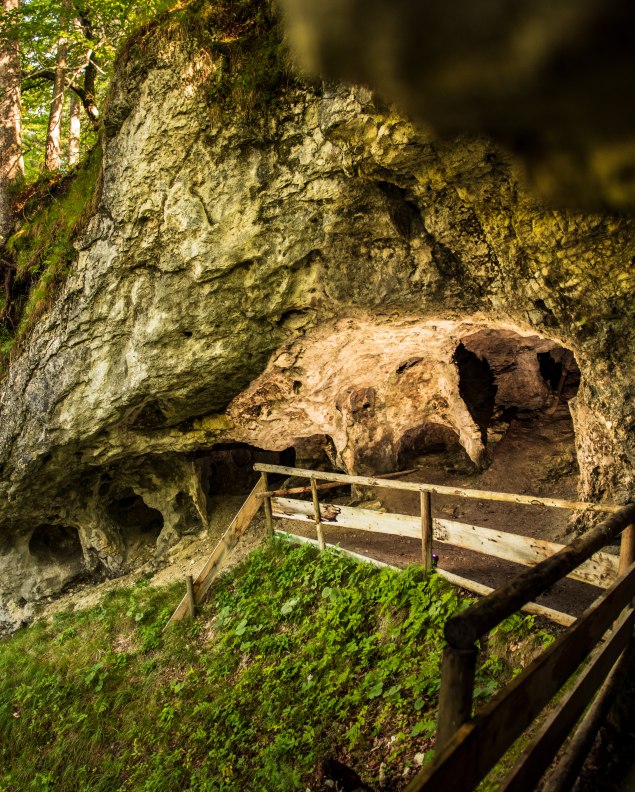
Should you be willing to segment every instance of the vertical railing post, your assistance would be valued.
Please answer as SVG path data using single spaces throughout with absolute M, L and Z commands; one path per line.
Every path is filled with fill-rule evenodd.
M 272 536 L 274 531 L 273 526 L 272 508 L 271 497 L 268 496 L 263 498 L 263 501 L 265 516 L 266 531 L 268 536 Z M 269 491 L 268 482 L 268 475 L 264 471 L 261 475 L 261 479 L 264 493 Z
M 443 655 L 436 739 L 436 748 L 437 752 L 442 749 L 460 727 L 471 718 L 472 714 L 474 681 L 477 655 L 477 650 L 475 646 L 465 650 L 446 645 Z
M 433 522 L 432 514 L 431 493 L 423 491 L 420 494 L 421 528 L 422 550 L 422 564 L 427 569 L 431 569 L 433 565 L 432 560 Z
M 315 477 L 312 476 L 310 480 L 313 506 L 317 537 L 320 551 L 325 550 L 325 543 L 322 528 L 321 518 L 318 495 L 317 486 Z
M 188 611 L 188 615 L 190 619 L 194 619 L 196 614 L 196 608 L 194 592 L 193 577 L 190 575 L 186 575 L 186 588 Z
M 635 525 L 630 524 L 622 532 L 621 537 L 619 562 L 618 571 L 618 577 L 624 575 L 635 559 Z

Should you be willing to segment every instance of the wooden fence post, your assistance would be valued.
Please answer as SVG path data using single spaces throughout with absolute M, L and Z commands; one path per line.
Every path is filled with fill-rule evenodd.
M 474 681 L 477 653 L 476 646 L 466 649 L 457 649 L 447 644 L 443 653 L 436 739 L 436 752 L 440 751 L 462 725 L 471 718 L 472 714 Z
M 196 607 L 195 602 L 193 582 L 193 577 L 190 575 L 186 575 L 186 587 L 188 610 L 188 615 L 190 619 L 194 619 L 196 614 Z
M 631 524 L 624 529 L 621 536 L 619 565 L 618 570 L 618 577 L 624 575 L 635 559 L 635 525 Z
M 421 527 L 422 551 L 422 563 L 426 569 L 431 569 L 433 565 L 432 560 L 433 521 L 432 516 L 431 492 L 420 492 Z
M 263 500 L 265 516 L 266 530 L 268 536 L 273 536 L 274 531 L 273 524 L 271 496 L 264 496 Z M 264 492 L 268 492 L 268 476 L 266 472 L 261 472 L 261 480 Z
M 318 494 L 316 481 L 314 477 L 310 478 L 314 515 L 317 535 L 320 551 L 325 550 L 325 543 L 322 528 Z

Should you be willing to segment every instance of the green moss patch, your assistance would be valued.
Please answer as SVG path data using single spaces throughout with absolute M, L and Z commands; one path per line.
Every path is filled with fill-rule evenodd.
M 23 219 L 18 230 L 7 240 L 6 251 L 11 257 L 15 273 L 12 291 L 12 303 L 0 337 L 1 349 L 5 361 L 16 344 L 24 339 L 40 317 L 49 307 L 59 286 L 69 273 L 76 254 L 72 244 L 94 210 L 100 181 L 101 163 L 101 150 L 98 145 L 89 154 L 81 166 L 66 176 L 47 174 L 16 199 L 18 210 Z
M 0 790 L 198 790 L 303 790 L 316 780 L 321 760 L 331 756 L 353 767 L 374 789 L 398 789 L 413 772 L 416 753 L 430 755 L 436 716 L 443 623 L 466 603 L 447 582 L 416 567 L 399 572 L 353 561 L 331 551 L 319 554 L 311 547 L 292 547 L 278 539 L 263 546 L 217 582 L 198 622 L 181 622 L 162 634 L 162 627 L 182 594 L 178 587 L 155 590 L 142 581 L 131 589 L 109 593 L 99 607 L 79 613 L 64 613 L 49 624 L 39 623 L 0 644 Z M 510 644 L 537 648 L 545 636 L 532 630 L 532 620 L 517 617 L 493 638 L 478 672 L 478 694 L 488 694 L 515 672 Z

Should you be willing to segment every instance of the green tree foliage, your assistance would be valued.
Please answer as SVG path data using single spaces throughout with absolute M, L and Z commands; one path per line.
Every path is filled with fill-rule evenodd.
M 100 108 L 111 77 L 115 55 L 123 40 L 139 26 L 169 8 L 174 0 L 68 0 L 63 4 L 56 0 L 23 0 L 20 8 L 11 13 L 4 13 L 0 19 L 0 35 L 18 35 L 22 57 L 23 123 L 27 180 L 35 178 L 42 168 L 58 43 L 65 40 L 67 48 L 67 70 L 65 90 L 64 135 L 67 141 L 70 95 L 73 90 L 83 103 L 87 122 L 84 126 L 84 150 L 94 142 L 99 120 Z M 61 167 L 68 166 L 65 158 Z

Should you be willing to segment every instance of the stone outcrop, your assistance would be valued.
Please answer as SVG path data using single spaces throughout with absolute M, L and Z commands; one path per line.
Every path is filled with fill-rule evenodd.
M 504 155 L 482 138 L 435 143 L 392 108 L 383 107 L 367 89 L 338 86 L 287 90 L 256 129 L 237 116 L 220 121 L 206 104 L 204 87 L 214 66 L 186 40 L 174 37 L 158 46 L 151 66 L 136 69 L 133 49 L 110 103 L 100 204 L 77 245 L 77 260 L 63 292 L 3 381 L 0 408 L 0 621 L 16 622 L 25 602 L 60 589 L 79 574 L 112 574 L 160 552 L 184 533 L 206 526 L 210 467 L 204 458 L 219 444 L 246 444 L 278 452 L 295 447 L 297 460 L 324 458 L 351 471 L 383 471 L 396 465 L 403 436 L 431 423 L 455 433 L 475 464 L 487 463 L 489 425 L 508 409 L 536 409 L 554 396 L 540 372 L 537 355 L 573 353 L 582 379 L 577 397 L 570 403 L 576 428 L 581 497 L 625 501 L 635 496 L 632 305 L 635 245 L 631 220 L 621 217 L 569 214 L 541 207 L 519 189 Z M 487 420 L 463 396 L 457 350 L 461 347 L 490 370 L 491 402 Z

